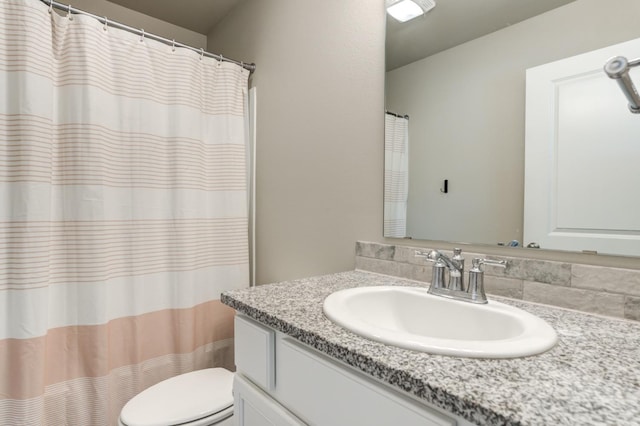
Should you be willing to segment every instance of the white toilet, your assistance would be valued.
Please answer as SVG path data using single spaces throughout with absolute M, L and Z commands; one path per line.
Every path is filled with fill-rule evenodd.
M 212 425 L 221 426 L 232 426 L 233 404 L 232 386 L 234 374 L 224 368 L 209 368 L 176 376 L 158 383 L 150 387 L 134 397 L 123 407 L 119 419 L 119 426 L 208 426 Z

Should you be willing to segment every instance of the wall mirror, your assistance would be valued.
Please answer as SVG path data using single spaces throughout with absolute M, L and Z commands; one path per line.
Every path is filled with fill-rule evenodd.
M 387 144 L 385 151 L 385 236 L 465 243 L 526 246 L 537 241 L 527 241 L 523 235 L 525 196 L 526 73 L 529 69 L 634 39 L 640 38 L 640 3 L 635 0 L 619 0 L 615 6 L 596 0 L 495 0 L 479 2 L 472 0 L 436 0 L 436 7 L 424 15 L 402 24 L 387 16 L 386 58 L 387 62 L 385 108 L 401 117 L 387 114 L 386 141 L 408 134 L 409 148 L 405 159 L 398 144 Z M 403 185 L 388 181 L 403 173 L 404 163 L 408 171 L 407 200 L 405 207 L 396 204 Z M 630 251 L 620 252 L 614 248 L 600 249 L 598 253 L 640 256 L 640 245 L 635 244 Z M 640 195 L 630 195 L 635 201 L 625 206 L 608 206 L 613 218 L 618 208 L 632 208 L 640 213 Z M 624 96 L 611 80 L 611 88 L 619 98 L 621 115 L 629 114 Z M 567 249 L 574 251 L 595 251 L 589 245 Z M 632 223 L 630 232 L 640 238 L 640 227 Z M 620 52 L 632 59 L 640 56 L 640 52 Z M 538 170 L 540 178 L 546 178 L 547 170 Z M 594 190 L 593 203 L 600 202 Z M 404 214 L 405 224 L 396 219 Z M 640 77 L 636 73 L 635 83 L 640 85 Z M 592 173 L 601 173 L 600 169 L 594 167 Z

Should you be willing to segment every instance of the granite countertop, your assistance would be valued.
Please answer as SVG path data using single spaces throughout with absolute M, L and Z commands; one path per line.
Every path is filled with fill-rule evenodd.
M 221 297 L 222 302 L 250 317 L 384 382 L 480 425 L 640 425 L 640 323 L 616 319 L 497 297 L 489 298 L 521 308 L 548 321 L 558 333 L 559 341 L 555 347 L 540 355 L 514 359 L 474 359 L 435 355 L 397 348 L 360 337 L 331 322 L 322 313 L 322 302 L 331 292 L 352 287 L 382 285 L 425 286 L 419 282 L 361 271 L 353 271 L 226 292 Z

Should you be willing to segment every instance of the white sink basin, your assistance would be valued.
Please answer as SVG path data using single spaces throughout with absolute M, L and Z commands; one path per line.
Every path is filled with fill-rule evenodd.
M 338 291 L 328 296 L 324 302 L 323 309 L 326 316 L 335 323 L 361 336 L 391 345 L 408 349 L 437 354 L 477 358 L 512 358 L 538 354 L 552 348 L 558 340 L 553 328 L 542 319 L 515 307 L 491 300 L 487 304 L 479 305 L 428 294 L 427 289 L 410 287 L 377 286 L 355 288 Z

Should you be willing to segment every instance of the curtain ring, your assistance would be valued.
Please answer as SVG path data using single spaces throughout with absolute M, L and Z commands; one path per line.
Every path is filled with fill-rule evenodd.
M 218 67 L 221 67 L 224 60 L 224 58 L 222 54 L 219 54 L 219 60 L 217 64 Z
M 70 20 L 73 20 L 73 18 L 71 10 L 71 6 L 69 3 L 68 8 L 67 18 Z
M 142 43 L 144 42 L 145 34 L 145 30 L 143 29 L 141 29 L 141 37 L 139 41 Z
M 172 52 L 175 52 L 176 48 L 176 43 L 174 38 L 172 41 Z
M 200 60 L 202 60 L 204 56 L 204 49 L 202 48 L 200 48 Z
M 50 15 L 53 11 L 53 0 L 50 0 L 48 11 Z
M 106 32 L 108 29 L 108 19 L 105 15 L 104 20 L 103 30 Z

